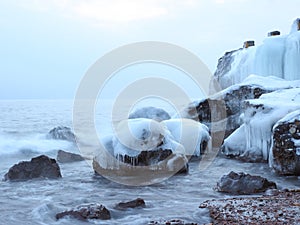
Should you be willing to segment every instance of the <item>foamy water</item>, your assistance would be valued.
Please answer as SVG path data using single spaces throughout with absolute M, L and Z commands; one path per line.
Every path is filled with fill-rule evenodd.
M 93 224 L 147 224 L 150 220 L 172 219 L 177 218 L 191 222 L 206 223 L 210 221 L 206 210 L 197 208 L 206 199 L 230 197 L 229 195 L 216 192 L 212 189 L 221 176 L 231 171 L 240 172 L 245 172 L 266 177 L 271 180 L 277 182 L 279 188 L 297 188 L 300 184 L 297 177 L 280 177 L 271 172 L 267 164 L 259 164 L 243 163 L 233 160 L 218 158 L 204 171 L 199 171 L 199 162 L 190 162 L 190 171 L 188 175 L 175 176 L 163 182 L 149 186 L 133 187 L 121 185 L 95 175 L 92 169 L 86 161 L 60 165 L 63 178 L 55 180 L 34 180 L 22 182 L 8 182 L 0 181 L 0 208 L 1 214 L 0 223 L 9 225 L 24 224 L 87 224 L 76 220 L 68 218 L 56 221 L 55 217 L 56 213 L 66 210 L 81 204 L 90 203 L 99 203 L 105 205 L 111 212 L 112 219 L 108 221 L 89 221 Z M 12 165 L 20 161 L 29 159 L 40 154 L 45 154 L 52 157 L 56 157 L 57 150 L 61 149 L 78 153 L 77 147 L 72 143 L 65 141 L 47 139 L 45 134 L 55 126 L 67 126 L 72 127 L 72 101 L 59 100 L 61 101 L 0 101 L 0 177 L 3 178 L 5 174 Z M 120 202 L 132 200 L 138 197 L 143 198 L 148 206 L 142 209 L 135 209 L 124 211 L 115 210 L 114 205 Z M 96 113 L 96 120 L 109 121 L 108 107 L 102 106 L 100 111 Z M 111 132 L 109 125 L 102 126 L 100 130 L 105 133 Z M 119 120 L 124 117 L 121 110 Z

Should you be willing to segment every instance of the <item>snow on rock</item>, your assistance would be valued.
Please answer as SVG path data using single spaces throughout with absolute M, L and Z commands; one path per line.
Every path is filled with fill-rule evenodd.
M 128 119 L 145 118 L 151 119 L 155 120 L 159 122 L 165 120 L 167 120 L 171 118 L 169 114 L 164 110 L 160 108 L 152 107 L 145 107 L 136 110 L 129 115 Z
M 255 153 L 256 156 L 259 155 L 267 162 L 271 146 L 272 128 L 276 122 L 289 113 L 300 108 L 300 88 L 294 88 L 292 89 L 280 90 L 270 93 L 262 95 L 259 99 L 247 100 L 245 102 L 244 122 L 244 126 L 242 126 L 234 133 L 230 137 L 224 141 L 222 148 L 227 155 L 240 154 L 250 152 Z M 246 140 L 246 148 L 241 152 L 242 148 L 239 146 L 234 146 L 230 140 Z
M 235 84 L 239 83 L 250 74 L 256 74 L 262 76 L 274 76 L 290 80 L 300 79 L 300 34 L 298 24 L 300 19 L 296 19 L 292 27 L 291 31 L 288 35 L 274 36 L 267 37 L 261 45 L 247 48 L 240 49 L 225 53 L 225 55 L 219 59 L 217 69 L 214 75 L 214 82 L 219 82 L 220 86 L 224 89 Z
M 206 147 L 207 147 L 210 140 L 210 137 L 208 127 L 196 121 L 189 119 L 169 119 L 171 120 L 166 120 L 162 122 L 167 128 L 170 132 L 173 137 L 174 137 L 175 141 L 181 144 L 182 144 L 185 149 L 185 154 L 191 156 L 199 156 L 205 152 Z
M 272 144 L 269 163 L 270 165 L 277 173 L 285 175 L 300 175 L 300 110 L 297 110 L 287 115 L 276 123 L 273 128 Z

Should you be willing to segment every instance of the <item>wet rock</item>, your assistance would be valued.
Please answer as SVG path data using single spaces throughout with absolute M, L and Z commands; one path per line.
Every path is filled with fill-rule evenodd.
M 159 221 L 149 221 L 151 222 L 147 225 L 198 225 L 198 223 L 194 223 L 186 222 L 182 220 L 178 219 L 171 219 L 173 220 Z
M 76 139 L 74 134 L 70 128 L 68 127 L 62 126 L 58 126 L 49 131 L 47 137 L 53 139 L 64 140 L 72 142 L 76 142 Z
M 130 114 L 128 118 L 129 119 L 144 118 L 151 119 L 155 120 L 159 122 L 165 120 L 167 120 L 171 118 L 169 114 L 164 110 L 160 108 L 152 107 L 146 107 L 138 109 Z
M 57 161 L 61 163 L 67 163 L 81 161 L 85 160 L 81 155 L 68 152 L 61 150 L 59 150 L 57 154 Z
M 119 203 L 116 205 L 116 209 L 120 209 L 121 210 L 130 208 L 145 207 L 146 205 L 144 200 L 140 198 L 137 198 L 137 199 L 127 202 L 123 202 Z
M 58 220 L 66 216 L 69 216 L 77 219 L 80 220 L 97 219 L 102 220 L 108 220 L 112 218 L 108 209 L 102 205 L 98 204 L 90 204 L 88 205 L 83 205 L 79 206 L 74 209 L 56 214 L 56 219 Z
M 14 165 L 14 166 L 10 168 L 7 174 L 5 174 L 5 180 L 10 180 L 14 181 L 27 180 L 35 178 L 50 178 L 50 179 L 62 177 L 60 171 L 59 165 L 57 164 L 55 159 L 52 159 L 44 155 L 42 155 L 31 159 L 31 161 L 24 161 Z
M 300 176 L 300 109 L 289 114 L 280 120 L 274 125 L 273 129 L 272 146 L 270 160 L 270 164 L 274 169 L 278 173 L 284 175 L 295 175 Z
M 217 182 L 217 186 L 214 189 L 220 192 L 224 192 L 234 194 L 252 194 L 266 191 L 268 189 L 276 189 L 276 184 L 273 182 L 268 181 L 267 179 L 259 176 L 254 176 L 247 174 L 243 173 L 239 173 L 231 172 L 227 175 L 225 175 Z

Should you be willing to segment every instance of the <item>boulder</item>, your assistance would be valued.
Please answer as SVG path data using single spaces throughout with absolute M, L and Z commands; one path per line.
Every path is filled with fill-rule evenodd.
M 112 218 L 108 209 L 102 205 L 98 204 L 90 204 L 88 205 L 81 205 L 72 210 L 66 211 L 56 214 L 56 219 L 58 220 L 66 216 L 69 216 L 75 218 L 79 220 L 83 220 L 84 221 L 90 219 L 108 220 Z
M 47 133 L 47 137 L 51 139 L 64 140 L 72 142 L 76 142 L 76 138 L 74 134 L 71 129 L 71 128 L 63 126 L 59 126 L 50 130 L 48 134 Z
M 42 155 L 31 159 L 31 161 L 24 161 L 14 165 L 14 166 L 9 169 L 8 173 L 5 174 L 5 180 L 18 181 L 23 180 L 27 180 L 35 178 L 49 178 L 51 179 L 58 178 L 62 177 L 60 172 L 60 168 L 55 159 L 52 159 L 44 155 Z
M 273 128 L 272 145 L 270 156 L 270 166 L 278 173 L 284 175 L 295 175 L 300 176 L 300 110 L 297 110 L 287 115 L 276 123 Z
M 67 163 L 81 161 L 85 160 L 81 155 L 68 152 L 61 150 L 60 149 L 57 153 L 57 161 L 61 163 Z
M 151 119 L 155 120 L 159 122 L 165 120 L 167 120 L 171 118 L 169 114 L 164 110 L 160 108 L 152 107 L 145 107 L 136 110 L 129 115 L 128 119 L 132 119 L 143 118 Z
M 235 156 L 243 155 L 245 159 L 249 156 L 250 162 L 253 155 L 257 158 L 261 158 L 264 162 L 269 160 L 269 154 L 272 143 L 272 129 L 276 122 L 289 113 L 294 111 L 300 108 L 300 88 L 292 88 L 290 89 L 279 90 L 267 94 L 263 94 L 259 99 L 247 100 L 244 101 L 244 124 L 226 139 L 222 147 L 223 152 L 227 155 L 237 155 Z
M 267 190 L 268 189 L 276 189 L 276 184 L 273 182 L 268 181 L 267 179 L 259 176 L 253 176 L 248 174 L 242 173 L 236 173 L 232 171 L 227 175 L 222 176 L 220 180 L 218 181 L 216 186 L 215 189 L 216 190 L 220 192 L 224 192 L 234 194 L 251 194 L 263 192 Z
M 130 208 L 145 207 L 146 205 L 144 200 L 140 198 L 137 198 L 137 199 L 127 202 L 122 202 L 117 204 L 115 208 L 121 210 L 127 209 Z

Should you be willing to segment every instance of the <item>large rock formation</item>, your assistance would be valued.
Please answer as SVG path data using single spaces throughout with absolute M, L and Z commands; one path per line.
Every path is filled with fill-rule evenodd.
M 218 82 L 223 89 L 241 82 L 244 79 L 251 74 L 256 74 L 260 76 L 274 76 L 288 80 L 293 80 L 300 79 L 300 52 L 298 47 L 300 44 L 300 33 L 298 27 L 299 19 L 296 19 L 292 27 L 291 32 L 287 35 L 270 36 L 265 39 L 262 44 L 257 46 L 235 50 L 230 52 L 226 52 L 224 56 L 220 58 L 217 67 L 214 77 L 215 82 Z
M 252 194 L 266 191 L 268 189 L 276 189 L 276 184 L 273 182 L 268 181 L 267 179 L 259 176 L 254 176 L 247 174 L 243 173 L 239 173 L 231 172 L 227 175 L 222 176 L 220 180 L 217 183 L 217 187 L 216 185 L 215 189 L 220 192 L 224 192 L 234 194 Z
M 274 125 L 273 129 L 272 146 L 270 156 L 270 166 L 274 168 L 277 173 L 285 175 L 295 175 L 300 176 L 300 109 L 289 114 L 280 120 Z
M 254 155 L 257 157 L 261 156 L 264 161 L 268 161 L 271 146 L 272 130 L 275 123 L 287 114 L 295 110 L 300 109 L 300 88 L 292 88 L 294 89 L 281 90 L 262 95 L 259 99 L 245 101 L 244 126 L 242 126 L 228 138 L 224 142 L 222 149 L 223 153 L 230 156 L 234 155 L 237 156 L 242 154 L 249 155 L 250 159 Z
M 5 174 L 5 180 L 18 181 L 31 179 L 36 178 L 49 178 L 51 179 L 56 178 L 60 178 L 61 176 L 59 165 L 57 164 L 55 159 L 52 159 L 44 155 L 42 155 L 31 159 L 31 161 L 24 161 L 19 163 L 15 165 L 9 169 L 8 173 Z
M 79 220 L 83 220 L 84 221 L 90 219 L 108 220 L 112 218 L 108 209 L 102 205 L 98 204 L 90 204 L 88 205 L 81 205 L 72 210 L 66 211 L 56 214 L 56 219 L 58 220 L 66 216 L 69 216 L 75 218 Z
M 69 127 L 59 126 L 50 130 L 48 134 L 47 135 L 48 138 L 60 140 L 64 140 L 72 142 L 76 142 L 76 139 L 74 134 L 70 128 Z
M 128 119 L 132 119 L 143 118 L 151 119 L 155 120 L 159 122 L 165 120 L 167 120 L 171 118 L 169 114 L 164 110 L 160 108 L 152 107 L 145 107 L 136 110 L 129 115 Z

